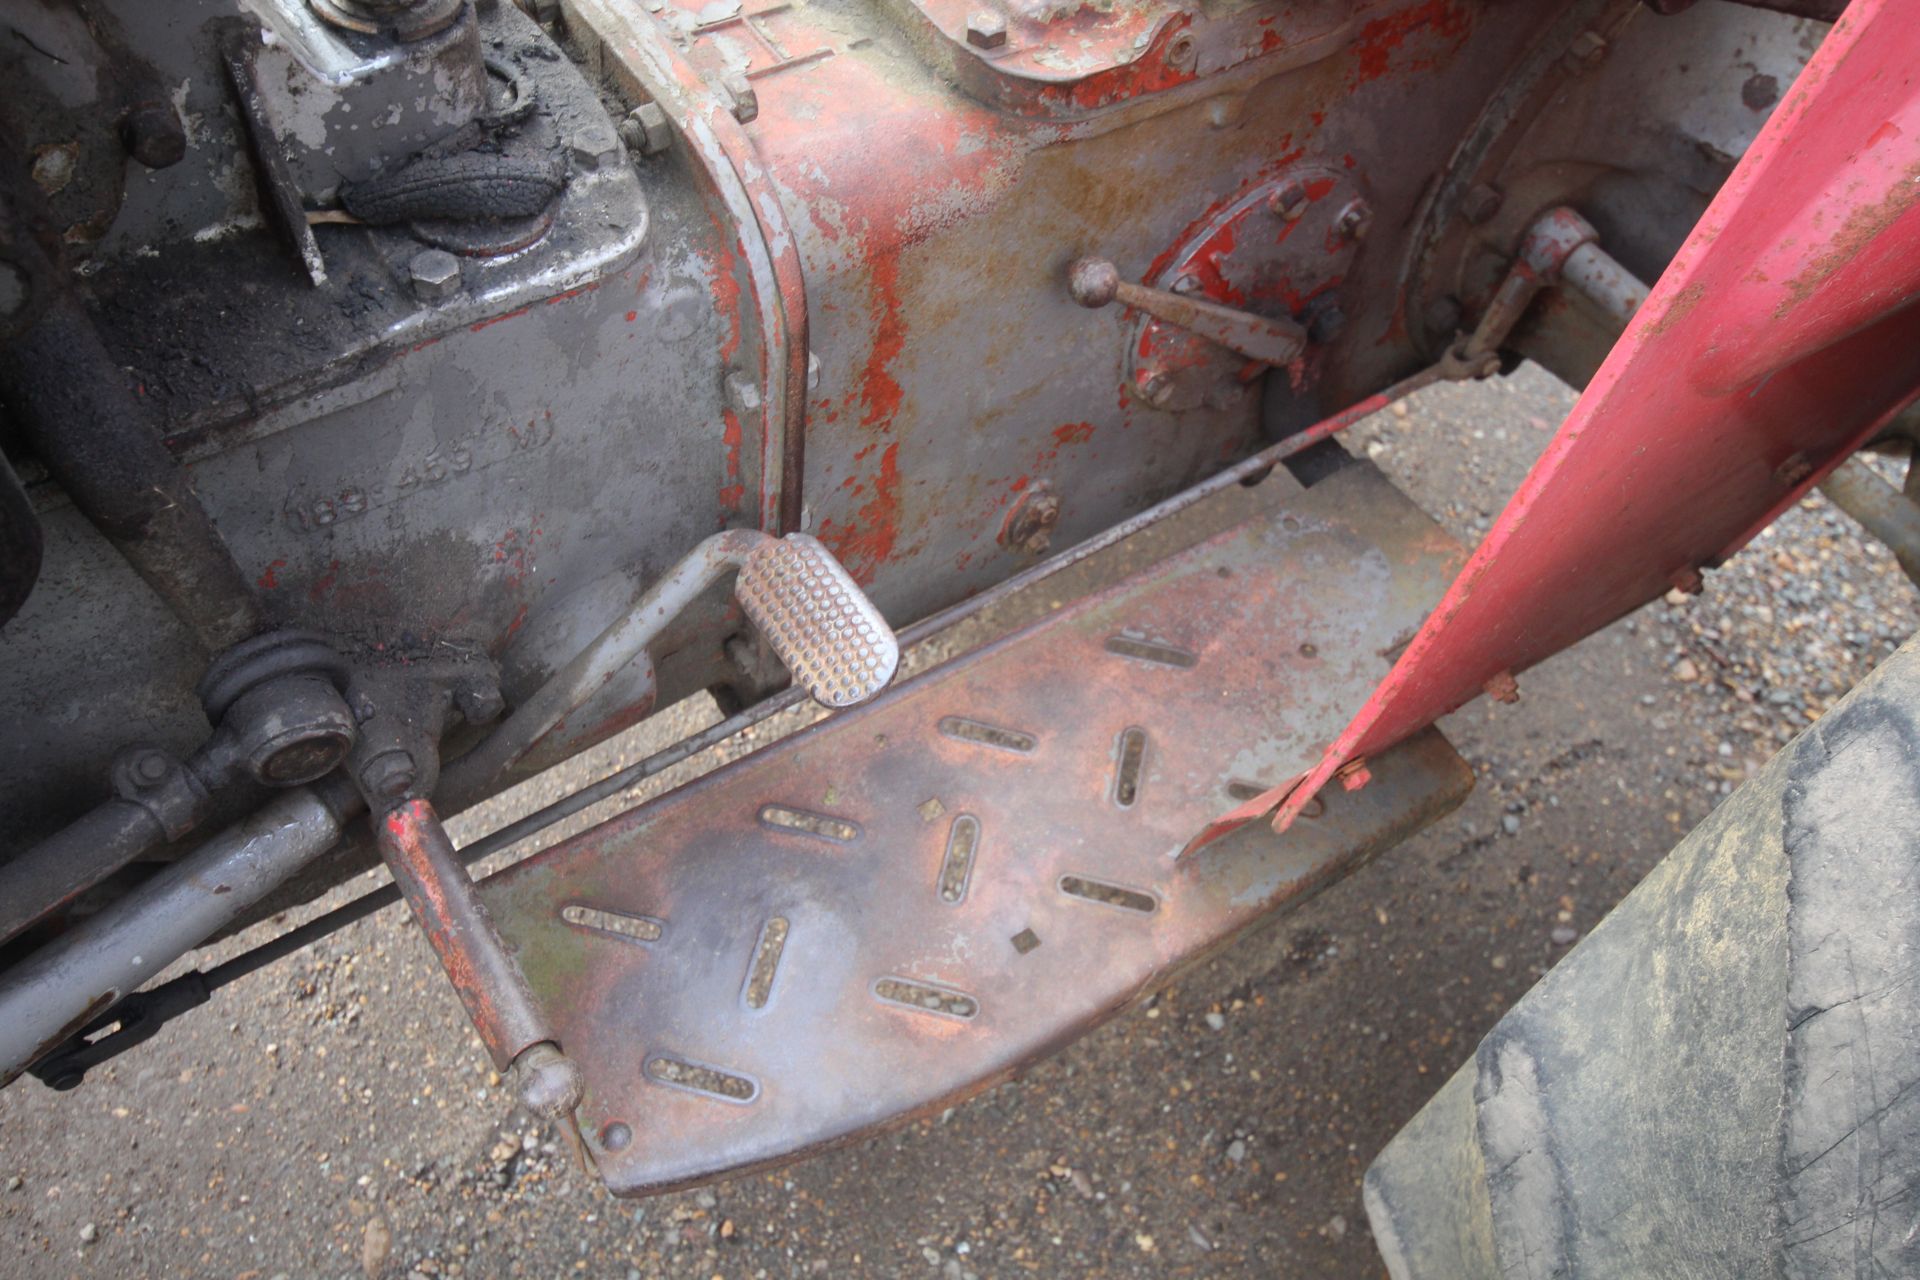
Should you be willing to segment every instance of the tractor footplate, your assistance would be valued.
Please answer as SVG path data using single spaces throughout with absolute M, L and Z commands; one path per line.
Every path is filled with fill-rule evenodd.
M 1261 916 L 1299 900 L 1456 805 L 1472 785 L 1468 766 L 1431 730 L 1372 763 L 1365 788 L 1326 794 L 1314 815 L 1280 836 L 1257 824 L 1181 860 L 1174 856 L 1213 816 L 1305 768 L 1377 681 L 1459 565 L 1463 551 L 1368 466 L 1352 466 L 1229 529 L 1045 616 L 1038 622 L 497 874 L 482 891 L 559 1041 L 586 1081 L 579 1119 L 595 1165 L 616 1194 L 648 1194 L 782 1161 L 948 1105 L 1066 1044 Z

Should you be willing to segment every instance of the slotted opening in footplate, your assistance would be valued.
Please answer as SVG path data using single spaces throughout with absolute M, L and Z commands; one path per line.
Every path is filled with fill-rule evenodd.
M 501 872 L 483 886 L 488 904 L 586 1086 L 579 1119 L 598 1169 L 616 1193 L 645 1194 L 779 1161 L 948 1104 L 1095 1025 L 1237 930 L 1306 895 L 1455 805 L 1471 785 L 1471 771 L 1431 732 L 1374 761 L 1366 788 L 1326 793 L 1321 811 L 1279 837 L 1257 823 L 1184 859 L 1173 855 L 1249 787 L 1298 775 L 1386 672 L 1393 643 L 1416 626 L 1458 566 L 1463 552 L 1367 466 L 1355 466 L 1077 601 L 1041 613 L 1039 622 Z

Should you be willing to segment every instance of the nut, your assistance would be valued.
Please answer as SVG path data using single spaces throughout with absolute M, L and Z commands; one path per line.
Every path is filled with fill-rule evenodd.
M 1272 213 L 1289 221 L 1297 220 L 1305 211 L 1309 203 L 1309 196 L 1304 182 L 1298 179 L 1290 179 L 1279 186 L 1268 198 L 1268 208 Z
M 1493 218 L 1499 211 L 1503 202 L 1503 195 L 1497 188 L 1485 183 L 1476 183 L 1463 196 L 1460 207 L 1462 215 L 1472 224 L 1482 224 Z
M 1605 58 L 1608 48 L 1606 39 L 1596 31 L 1586 30 L 1575 37 L 1569 47 L 1567 57 L 1574 70 L 1581 72 L 1593 69 Z
M 1150 406 L 1157 409 L 1164 409 L 1171 401 L 1175 392 L 1174 380 L 1165 372 L 1155 372 L 1147 377 L 1138 387 L 1141 398 Z
M 1363 240 L 1370 228 L 1373 215 L 1370 205 L 1363 199 L 1355 199 L 1347 204 L 1337 216 L 1335 226 L 1338 233 L 1347 238 L 1357 241 Z
M 1010 511 L 1002 528 L 1000 541 L 1011 550 L 1036 555 L 1044 553 L 1050 547 L 1051 535 L 1060 518 L 1060 501 L 1051 491 L 1043 485 L 1026 492 Z
M 613 160 L 620 152 L 621 140 L 616 131 L 603 122 L 596 121 L 581 126 L 574 130 L 568 138 L 569 153 L 575 165 L 582 170 L 594 170 Z
M 468 724 L 476 726 L 487 724 L 498 718 L 504 709 L 504 699 L 498 687 L 489 680 L 480 680 L 455 688 L 454 702 L 462 717 Z
M 416 780 L 417 768 L 412 756 L 403 749 L 390 747 L 365 763 L 360 770 L 360 781 L 362 789 L 371 800 L 397 802 L 405 798 Z
M 459 289 L 461 282 L 461 270 L 459 261 L 453 254 L 441 249 L 427 249 L 415 255 L 409 262 L 409 273 L 414 293 L 420 299 L 430 301 L 448 298 Z
M 993 49 L 1004 46 L 1008 36 L 1006 21 L 1002 15 L 988 11 L 978 11 L 967 19 L 966 36 L 969 43 L 978 48 Z
M 664 153 L 671 146 L 672 134 L 665 112 L 657 103 L 648 102 L 642 104 L 629 114 L 620 127 L 621 136 L 628 146 L 646 157 Z

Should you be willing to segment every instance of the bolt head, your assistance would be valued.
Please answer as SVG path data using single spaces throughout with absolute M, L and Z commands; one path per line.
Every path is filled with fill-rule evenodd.
M 731 104 L 731 112 L 740 123 L 748 123 L 755 119 L 758 113 L 757 93 L 746 76 L 739 72 L 730 72 L 722 77 L 721 85 Z
M 1297 220 L 1305 211 L 1309 203 L 1309 196 L 1304 183 L 1297 179 L 1290 179 L 1279 186 L 1268 198 L 1268 208 L 1272 213 L 1289 221 Z
M 363 789 L 372 800 L 394 802 L 405 799 L 417 776 L 415 763 L 409 753 L 400 749 L 391 749 L 383 752 L 365 764 L 361 771 L 360 781 Z
M 603 122 L 596 121 L 578 127 L 568 138 L 569 154 L 575 165 L 582 170 L 595 170 L 614 160 L 621 150 L 621 141 L 616 131 Z
M 165 754 L 157 750 L 148 749 L 138 752 L 131 762 L 129 771 L 132 777 L 143 786 L 154 786 L 165 780 L 168 774 L 170 765 Z
M 1355 199 L 1347 204 L 1340 212 L 1336 220 L 1336 228 L 1341 235 L 1356 241 L 1363 240 L 1370 228 L 1373 214 L 1370 206 L 1364 199 Z
M 1173 283 L 1171 291 L 1184 296 L 1189 296 L 1200 292 L 1202 286 L 1197 276 L 1189 273 L 1181 274 Z
M 1497 188 L 1485 183 L 1477 183 L 1468 190 L 1461 202 L 1461 211 L 1470 223 L 1481 224 L 1493 218 L 1499 211 L 1503 202 L 1503 195 Z
M 423 300 L 438 300 L 451 296 L 459 289 L 461 282 L 461 270 L 459 261 L 453 254 L 441 249 L 427 249 L 415 255 L 409 262 L 409 274 L 415 295 Z
M 487 724 L 498 718 L 504 709 L 504 699 L 498 687 L 490 682 L 478 682 L 458 688 L 455 692 L 455 704 L 468 724 L 477 726 Z
M 1577 67 L 1584 70 L 1597 65 L 1607 53 L 1607 42 L 1601 34 L 1592 30 L 1586 30 L 1576 36 L 1569 47 L 1569 56 Z
M 966 34 L 968 42 L 977 48 L 992 49 L 1004 46 L 1007 40 L 1007 26 L 1004 16 L 990 11 L 979 11 L 970 16 L 967 22 Z

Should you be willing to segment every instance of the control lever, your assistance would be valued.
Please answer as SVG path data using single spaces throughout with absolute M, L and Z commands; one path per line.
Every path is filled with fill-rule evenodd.
M 1113 263 L 1102 259 L 1084 258 L 1072 262 L 1068 272 L 1069 291 L 1077 303 L 1094 310 L 1115 301 L 1191 332 L 1226 349 L 1262 364 L 1279 366 L 1290 363 L 1304 351 L 1308 342 L 1307 329 L 1289 319 L 1271 319 L 1201 299 L 1124 281 Z
M 736 595 L 748 617 L 801 686 L 826 707 L 843 708 L 867 701 L 886 687 L 898 668 L 899 646 L 891 628 L 847 572 L 819 540 L 799 532 L 778 539 L 756 530 L 734 530 L 712 535 L 631 603 L 628 609 L 518 707 L 480 745 L 447 765 L 434 796 L 453 812 L 481 799 L 493 783 L 548 733 L 640 654 L 681 611 L 728 571 L 737 570 Z
M 432 804 L 425 799 L 404 799 L 376 821 L 377 845 L 395 881 L 447 973 L 496 1068 L 512 1078 L 521 1104 L 567 1128 L 581 1095 L 580 1069 L 561 1051 L 518 966 L 505 947 Z

